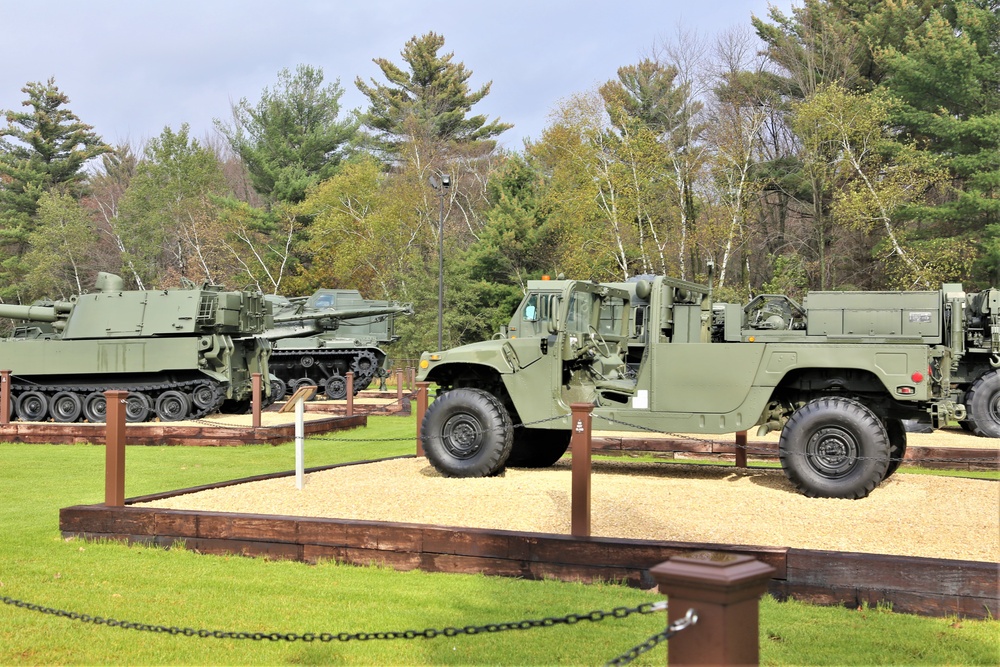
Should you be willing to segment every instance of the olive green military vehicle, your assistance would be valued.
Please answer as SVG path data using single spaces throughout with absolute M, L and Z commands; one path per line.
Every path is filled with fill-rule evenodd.
M 139 423 L 156 417 L 166 422 L 199 417 L 220 410 L 246 412 L 252 400 L 251 374 L 258 372 L 268 378 L 269 341 L 256 336 L 264 331 L 267 311 L 262 293 L 225 291 L 220 287 L 208 285 L 166 290 L 124 290 L 122 278 L 103 272 L 98 275 L 94 292 L 75 296 L 70 301 L 40 302 L 33 305 L 0 305 L 0 316 L 27 323 L 16 327 L 10 337 L 0 340 L 0 369 L 11 370 L 11 393 L 15 417 L 27 421 L 104 421 L 106 414 L 105 390 L 127 390 L 126 420 Z
M 399 340 L 394 331 L 394 317 L 401 314 L 412 315 L 412 306 L 389 301 L 363 299 L 359 291 L 342 289 L 322 289 L 307 297 L 265 296 L 272 309 L 272 323 L 262 335 L 273 343 L 269 365 L 272 375 L 273 393 L 279 398 L 301 386 L 316 385 L 329 399 L 341 399 L 347 396 L 346 373 L 352 370 L 354 393 L 364 390 L 383 369 L 387 354 L 379 345 Z
M 811 292 L 802 305 L 783 295 L 760 295 L 746 305 L 713 303 L 711 287 L 658 275 L 627 283 L 606 284 L 578 281 L 530 281 L 525 297 L 502 337 L 421 356 L 418 380 L 437 383 L 439 391 L 420 428 L 427 459 L 443 474 L 454 476 L 494 475 L 506 465 L 549 466 L 565 453 L 570 440 L 570 403 L 593 403 L 594 428 L 624 431 L 719 434 L 750 429 L 781 430 L 779 449 L 784 473 L 804 494 L 821 497 L 863 498 L 897 468 L 907 445 L 902 420 L 911 419 L 939 426 L 956 418 L 975 432 L 994 437 L 1000 434 L 1000 306 L 996 289 L 969 296 L 955 283 L 927 292 Z

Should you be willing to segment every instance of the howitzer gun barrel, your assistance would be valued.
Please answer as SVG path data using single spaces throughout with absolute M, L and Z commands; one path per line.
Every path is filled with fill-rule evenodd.
M 274 316 L 272 321 L 276 324 L 299 322 L 316 322 L 320 320 L 327 319 L 337 322 L 347 319 L 378 316 L 401 313 L 412 314 L 412 305 L 394 305 L 380 308 L 376 307 L 352 308 L 333 308 L 308 312 L 284 314 Z
M 50 305 L 30 305 L 0 304 L 0 317 L 29 321 L 50 323 L 65 320 L 73 308 L 74 304 L 67 302 L 56 302 Z

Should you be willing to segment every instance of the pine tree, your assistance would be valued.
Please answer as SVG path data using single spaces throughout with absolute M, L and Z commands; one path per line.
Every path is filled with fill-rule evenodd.
M 24 272 L 22 260 L 29 245 L 29 238 L 36 226 L 35 218 L 39 200 L 43 193 L 55 190 L 78 198 L 83 193 L 85 176 L 83 168 L 87 161 L 112 150 L 66 106 L 70 100 L 55 84 L 52 77 L 46 83 L 30 82 L 21 90 L 29 97 L 21 104 L 32 111 L 19 112 L 12 110 L 4 112 L 8 127 L 0 128 L 0 244 L 6 246 L 5 257 L 0 270 L 0 295 L 7 297 L 16 296 L 19 282 Z
M 419 37 L 413 36 L 400 53 L 409 71 L 383 58 L 374 59 L 388 81 L 387 85 L 372 79 L 369 87 L 359 76 L 355 82 L 360 91 L 369 98 L 371 106 L 362 119 L 365 126 L 376 132 L 380 148 L 392 155 L 397 153 L 401 143 L 434 140 L 464 144 L 481 143 L 492 149 L 494 142 L 490 140 L 513 126 L 495 119 L 489 123 L 484 115 L 469 116 L 472 107 L 490 93 L 491 81 L 476 91 L 471 91 L 468 82 L 472 74 L 461 62 L 453 62 L 454 53 L 438 54 L 445 41 L 443 36 L 431 32 Z
M 216 119 L 216 124 L 247 168 L 255 191 L 270 199 L 294 204 L 303 200 L 308 189 L 335 173 L 357 131 L 357 122 L 353 120 L 338 120 L 342 91 L 338 80 L 324 87 L 322 69 L 299 64 L 294 73 L 285 68 L 278 74 L 278 85 L 271 90 L 265 88 L 258 103 L 253 107 L 244 97 L 233 109 L 233 122 L 230 126 Z

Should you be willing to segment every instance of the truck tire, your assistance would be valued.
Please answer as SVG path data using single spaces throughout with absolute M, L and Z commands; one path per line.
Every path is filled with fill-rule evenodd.
M 507 462 L 509 467 L 543 468 L 552 466 L 563 456 L 569 447 L 572 433 L 564 430 L 539 429 L 519 427 L 514 429 L 512 450 Z
M 969 414 L 968 424 L 975 435 L 982 437 L 1000 438 L 1000 371 L 992 370 L 979 377 L 966 394 L 965 406 Z
M 856 400 L 840 397 L 827 397 L 812 401 L 795 411 L 782 430 L 779 442 L 779 455 L 782 467 L 786 475 L 796 488 L 809 497 L 860 499 L 865 497 L 885 478 L 891 449 L 887 431 L 877 416 L 868 408 Z
M 907 443 L 907 431 L 902 420 L 896 419 L 887 419 L 885 425 L 890 445 L 889 462 L 883 480 L 887 479 L 899 468 L 905 455 Z
M 423 420 L 420 433 L 425 453 L 430 463 L 442 474 L 449 477 L 486 477 L 497 473 L 504 467 L 512 448 L 512 424 L 507 410 L 499 400 L 484 390 L 472 388 L 457 388 L 437 397 L 428 409 Z

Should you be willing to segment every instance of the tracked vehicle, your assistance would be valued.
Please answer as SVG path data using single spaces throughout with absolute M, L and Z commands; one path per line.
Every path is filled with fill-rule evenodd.
M 267 296 L 272 312 L 272 323 L 263 335 L 273 343 L 269 369 L 274 376 L 272 390 L 279 398 L 303 385 L 317 385 L 329 399 L 343 399 L 347 394 L 346 374 L 350 371 L 354 373 L 353 385 L 355 393 L 367 388 L 383 368 L 387 354 L 379 345 L 397 340 L 394 330 L 394 316 L 413 313 L 411 306 L 383 300 L 365 300 L 357 290 L 322 289 L 308 297 L 294 298 Z
M 263 295 L 257 292 L 234 292 L 210 285 L 166 290 L 124 290 L 121 277 L 103 272 L 98 275 L 95 292 L 79 295 L 68 301 L 40 302 L 29 306 L 0 304 L 0 316 L 22 321 L 10 337 L 0 340 L 0 369 L 10 370 L 13 415 L 24 421 L 103 422 L 106 416 L 105 390 L 127 390 L 126 417 L 132 423 L 157 418 L 166 421 L 196 418 L 221 410 L 242 412 L 249 408 L 252 397 L 251 375 L 258 372 L 268 378 L 269 342 L 254 335 L 264 332 L 267 313 Z
M 449 476 L 491 476 L 507 465 L 549 466 L 565 453 L 570 439 L 570 403 L 592 403 L 595 428 L 621 431 L 719 434 L 759 427 L 758 432 L 781 430 L 779 449 L 785 475 L 807 496 L 863 498 L 897 468 L 907 446 L 903 419 L 939 425 L 957 419 L 979 434 L 996 437 L 1000 434 L 1000 326 L 997 289 L 970 296 L 956 283 L 928 292 L 812 292 L 801 305 L 783 295 L 760 295 L 746 305 L 713 303 L 712 287 L 658 275 L 630 283 L 602 284 L 579 281 L 529 281 L 527 294 L 501 338 L 422 355 L 418 380 L 437 383 L 440 391 L 420 427 L 429 462 Z

